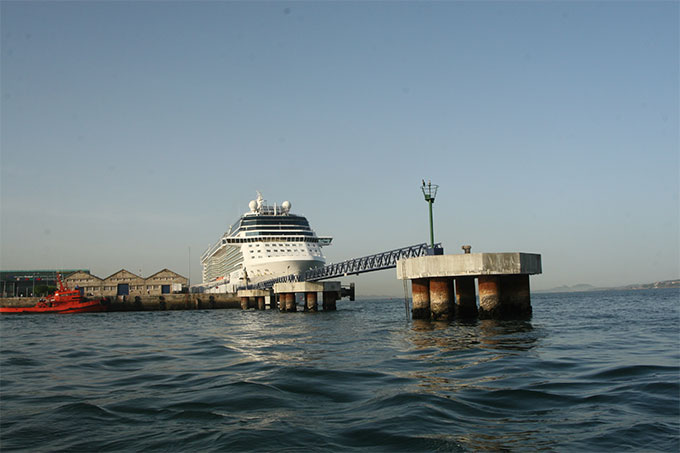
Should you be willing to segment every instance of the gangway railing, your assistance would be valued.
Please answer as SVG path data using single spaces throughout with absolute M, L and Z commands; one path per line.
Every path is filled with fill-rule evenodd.
M 314 268 L 299 274 L 292 274 L 260 282 L 246 286 L 253 289 L 265 289 L 272 288 L 275 283 L 311 281 L 316 281 L 388 269 L 396 267 L 397 260 L 407 258 L 442 254 L 443 250 L 440 242 L 432 247 L 426 243 L 419 244 L 353 259 L 327 265 L 322 267 Z M 247 288 L 243 286 L 238 289 Z

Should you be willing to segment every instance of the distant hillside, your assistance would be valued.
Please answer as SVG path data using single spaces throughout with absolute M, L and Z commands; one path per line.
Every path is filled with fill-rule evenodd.
M 637 284 L 625 286 L 619 289 L 637 290 L 644 289 L 669 288 L 680 288 L 680 278 L 675 280 L 669 280 L 651 283 L 645 284 Z
M 592 291 L 603 290 L 608 288 L 599 288 L 589 284 L 579 284 L 571 286 L 565 285 L 545 290 L 534 290 L 534 292 L 575 292 Z
M 639 290 L 665 288 L 680 288 L 680 279 L 673 280 L 669 280 L 643 284 L 635 284 L 618 287 L 598 287 L 588 284 L 579 284 L 571 286 L 565 285 L 546 290 L 537 290 L 533 292 L 576 292 L 591 291 L 614 290 Z

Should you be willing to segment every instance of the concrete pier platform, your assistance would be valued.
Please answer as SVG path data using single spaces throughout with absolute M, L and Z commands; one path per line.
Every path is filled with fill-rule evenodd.
M 274 293 L 279 296 L 279 305 L 281 311 L 296 311 L 295 293 L 303 293 L 305 303 L 304 310 L 313 312 L 318 310 L 317 293 L 323 293 L 323 311 L 331 311 L 336 309 L 336 301 L 340 298 L 342 290 L 341 282 L 329 282 L 287 282 L 274 284 L 273 289 Z
M 237 297 L 239 297 L 242 309 L 247 309 L 252 306 L 260 310 L 264 310 L 267 304 L 267 302 L 272 300 L 272 291 L 268 290 L 250 289 L 244 290 L 238 290 Z
M 413 308 L 412 313 L 413 319 L 422 319 L 447 320 L 455 316 L 464 317 L 477 316 L 487 318 L 523 317 L 531 315 L 529 276 L 542 273 L 541 254 L 516 252 L 508 253 L 468 253 L 469 246 L 465 253 L 458 255 L 437 255 L 409 258 L 397 261 L 397 278 L 412 280 Z M 479 309 L 476 305 L 474 278 L 478 278 L 479 296 Z

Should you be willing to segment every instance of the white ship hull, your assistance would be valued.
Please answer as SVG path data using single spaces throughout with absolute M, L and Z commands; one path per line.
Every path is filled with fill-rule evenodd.
M 301 273 L 316 267 L 320 267 L 325 265 L 325 260 L 312 258 L 292 260 L 283 258 L 279 261 L 270 261 L 265 263 L 252 265 L 246 268 L 249 283 L 254 283 L 275 278 L 286 275 Z

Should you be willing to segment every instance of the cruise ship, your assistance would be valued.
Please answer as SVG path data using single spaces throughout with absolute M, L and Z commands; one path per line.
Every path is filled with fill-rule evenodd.
M 238 287 L 281 276 L 303 272 L 309 269 L 325 265 L 325 259 L 321 248 L 330 244 L 333 238 L 325 236 L 317 236 L 304 216 L 291 214 L 291 202 L 285 201 L 279 205 L 275 204 L 269 206 L 258 191 L 257 198 L 249 203 L 249 211 L 241 216 L 216 243 L 207 249 L 201 257 L 202 271 L 203 291 L 211 293 L 235 292 Z

